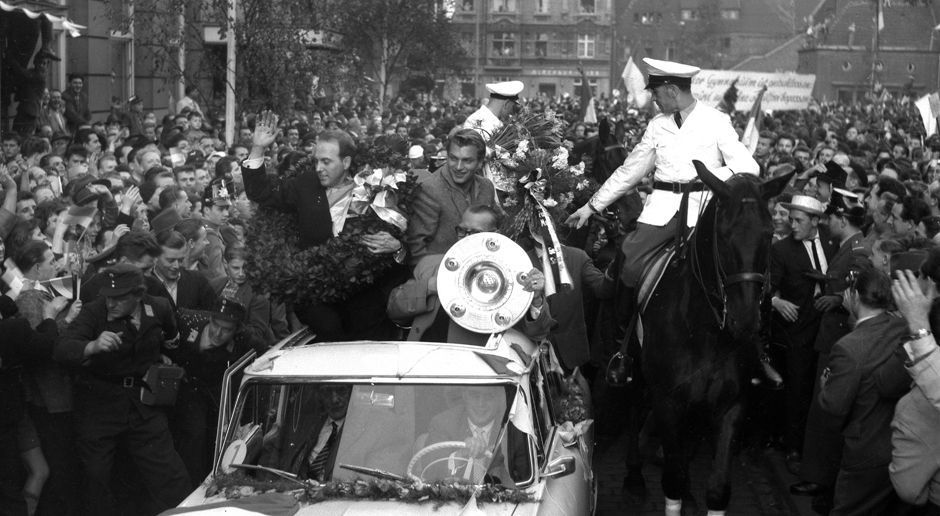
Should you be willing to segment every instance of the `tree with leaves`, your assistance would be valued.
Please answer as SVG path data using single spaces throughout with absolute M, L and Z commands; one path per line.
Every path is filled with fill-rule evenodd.
M 432 0 L 335 0 L 333 14 L 328 23 L 331 28 L 342 35 L 342 46 L 345 51 L 351 53 L 355 67 L 362 76 L 376 84 L 380 105 L 386 106 L 389 87 L 394 81 L 416 76 L 438 77 L 442 74 L 452 75 L 462 71 L 459 64 L 465 55 L 451 24 L 448 12 L 443 7 L 443 2 Z

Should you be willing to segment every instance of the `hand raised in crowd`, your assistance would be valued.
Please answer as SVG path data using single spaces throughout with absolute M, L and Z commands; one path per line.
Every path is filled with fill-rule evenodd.
M 8 167 L 4 164 L 0 164 L 0 187 L 5 191 L 16 188 L 16 183 L 14 179 L 10 175 Z
M 112 243 L 116 243 L 118 239 L 129 232 L 130 228 L 125 224 L 120 224 L 113 229 L 112 234 Z
M 253 147 L 262 148 L 266 148 L 272 144 L 276 139 L 278 131 L 278 116 L 273 112 L 269 110 L 265 110 L 257 117 L 252 140 Z
M 126 189 L 121 202 L 121 212 L 131 216 L 133 209 L 141 199 L 139 188 L 135 186 L 131 186 Z
M 545 276 L 538 268 L 532 268 L 526 275 L 525 281 L 522 282 L 522 289 L 529 292 L 539 293 L 543 292 L 545 287 Z
M 892 284 L 892 293 L 896 306 L 907 322 L 912 332 L 930 328 L 929 314 L 934 300 L 937 296 L 937 288 L 933 281 L 929 282 L 926 292 L 919 285 L 916 277 L 911 270 L 896 271 L 896 277 Z
M 778 297 L 774 297 L 771 302 L 774 309 L 788 322 L 795 322 L 799 315 L 799 307 L 793 303 Z
M 361 240 L 368 250 L 374 254 L 388 254 L 397 252 L 402 248 L 402 243 L 397 239 L 387 232 L 383 231 L 377 233 L 369 234 L 362 236 Z
M 84 355 L 86 358 L 92 355 L 104 352 L 112 352 L 117 350 L 121 344 L 122 332 L 115 333 L 108 331 L 103 331 L 98 338 L 88 343 L 84 350 Z
M 44 305 L 44 317 L 47 319 L 55 319 L 68 304 L 69 300 L 67 298 L 59 296 L 49 301 Z
M 69 308 L 69 309 L 65 317 L 65 322 L 69 324 L 76 319 L 81 311 L 83 305 L 81 300 L 76 299 Z

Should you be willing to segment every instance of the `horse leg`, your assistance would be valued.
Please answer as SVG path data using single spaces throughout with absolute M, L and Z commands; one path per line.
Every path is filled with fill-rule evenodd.
M 647 413 L 643 404 L 643 395 L 641 386 L 635 381 L 632 386 L 627 387 L 630 404 L 628 410 L 627 428 L 625 457 L 626 475 L 623 480 L 622 490 L 627 502 L 633 504 L 645 504 L 648 500 L 648 492 L 642 472 L 643 461 L 640 451 L 642 445 L 641 436 L 644 420 Z
M 715 453 L 712 467 L 707 486 L 707 504 L 709 516 L 723 516 L 730 500 L 731 490 L 730 478 L 731 474 L 732 446 L 736 436 L 742 412 L 742 406 L 740 402 L 735 402 L 716 422 L 716 426 L 719 430 L 715 444 Z
M 689 482 L 687 444 L 682 442 L 682 425 L 685 419 L 684 414 L 685 410 L 677 406 L 674 401 L 660 399 L 654 409 L 657 414 L 657 425 L 660 431 L 663 450 L 663 463 L 662 486 L 665 497 L 665 516 L 680 516 L 683 508 L 683 500 L 689 499 L 690 495 Z

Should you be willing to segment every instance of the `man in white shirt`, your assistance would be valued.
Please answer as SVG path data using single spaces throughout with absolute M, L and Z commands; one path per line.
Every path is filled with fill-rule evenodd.
M 601 212 L 639 184 L 648 175 L 653 174 L 653 193 L 649 195 L 635 230 L 624 239 L 623 251 L 626 256 L 621 278 L 626 288 L 635 289 L 646 263 L 685 227 L 695 227 L 700 209 L 708 202 L 709 194 L 705 186 L 700 182 L 691 160 L 699 160 L 719 178 L 725 180 L 735 173 L 758 174 L 760 168 L 747 149 L 740 141 L 727 115 L 709 106 L 698 103 L 691 93 L 691 79 L 700 69 L 683 64 L 644 58 L 649 74 L 647 89 L 652 90 L 654 101 L 662 112 L 650 121 L 642 138 L 621 165 L 587 203 L 568 218 L 567 225 L 581 228 L 593 214 Z

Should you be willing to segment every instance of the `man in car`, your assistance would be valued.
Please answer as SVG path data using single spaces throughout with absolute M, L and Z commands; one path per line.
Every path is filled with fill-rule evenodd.
M 486 483 L 501 483 L 510 487 L 514 480 L 523 480 L 529 476 L 529 463 L 525 451 L 525 435 L 510 424 L 506 425 L 505 436 L 502 424 L 507 404 L 505 387 L 499 386 L 481 386 L 464 386 L 460 390 L 460 403 L 434 416 L 429 424 L 426 445 L 449 441 L 464 442 L 464 449 L 444 456 L 431 454 L 423 462 L 427 471 L 423 474 L 419 471 L 414 472 L 427 480 L 445 477 L 465 480 L 475 484 Z M 511 443 L 507 455 L 512 459 L 508 464 L 504 459 L 507 453 L 507 442 Z

